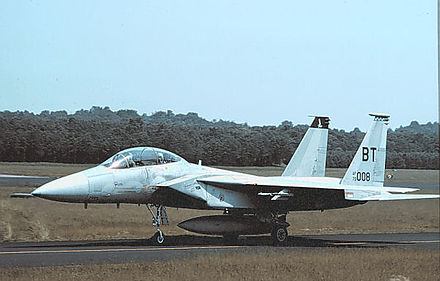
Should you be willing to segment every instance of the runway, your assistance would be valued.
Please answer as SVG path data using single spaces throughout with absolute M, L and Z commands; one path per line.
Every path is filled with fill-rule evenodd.
M 0 187 L 9 187 L 7 186 L 22 187 L 24 186 L 29 187 L 33 187 L 35 188 L 51 181 L 55 179 L 56 178 L 37 176 L 32 176 L 14 175 L 10 175 L 0 174 Z
M 440 233 L 436 232 L 432 233 L 401 233 L 379 234 L 354 234 L 289 236 L 287 247 L 273 247 L 270 236 L 242 237 L 235 243 L 226 245 L 220 237 L 193 236 L 189 235 L 167 236 L 166 245 L 162 246 L 154 246 L 150 239 L 102 240 L 67 241 L 6 243 L 0 244 L 0 267 L 20 267 L 92 264 L 121 263 L 163 261 L 182 258 L 200 254 L 238 252 L 247 252 L 252 253 L 270 251 L 298 251 L 308 248 L 322 249 L 329 247 L 375 248 L 412 247 L 431 249 L 440 249 Z

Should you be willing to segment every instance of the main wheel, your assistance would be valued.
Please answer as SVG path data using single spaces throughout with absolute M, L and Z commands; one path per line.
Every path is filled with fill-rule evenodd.
M 277 225 L 276 224 L 273 228 L 272 233 L 273 244 L 276 246 L 280 246 L 288 244 L 287 243 L 288 235 L 287 228 L 283 226 Z
M 158 232 L 156 232 L 153 237 L 153 239 L 154 243 L 158 245 L 162 245 L 164 243 L 165 239 L 164 235 L 162 233 Z

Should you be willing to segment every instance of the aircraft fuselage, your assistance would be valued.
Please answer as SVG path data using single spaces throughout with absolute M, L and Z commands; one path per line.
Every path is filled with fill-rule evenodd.
M 198 200 L 169 188 L 163 187 L 157 187 L 162 183 L 196 173 L 201 177 L 224 175 L 247 175 L 239 173 L 192 164 L 184 161 L 158 165 L 134 167 L 127 169 L 112 169 L 102 165 L 52 181 L 35 190 L 32 195 L 55 201 L 78 203 L 113 203 L 154 204 L 172 207 L 203 209 L 224 209 L 224 207 L 211 207 L 203 200 Z M 338 190 L 333 190 L 310 192 L 302 192 L 298 189 L 293 197 L 283 201 L 275 202 L 263 199 L 256 200 L 249 196 L 249 205 L 242 208 L 251 212 L 255 209 L 276 209 L 288 211 L 320 210 L 349 207 L 357 204 L 357 202 L 344 200 L 344 191 Z M 207 186 L 193 184 L 186 187 L 194 192 L 207 193 L 211 192 Z M 208 196 L 201 193 L 200 198 Z

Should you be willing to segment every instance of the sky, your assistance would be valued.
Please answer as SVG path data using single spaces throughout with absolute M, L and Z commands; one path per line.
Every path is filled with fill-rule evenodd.
M 65 110 L 70 113 L 95 106 L 109 106 L 112 110 L 135 109 L 139 114 L 171 109 L 176 113 L 196 112 L 207 120 L 220 119 L 255 125 L 278 125 L 284 120 L 290 120 L 295 124 L 310 123 L 309 114 L 330 115 L 333 128 L 349 130 L 358 127 L 365 132 L 370 123 L 369 112 L 383 112 L 391 114 L 391 128 L 407 125 L 414 119 L 422 123 L 438 120 L 437 0 L 363 1 L 229 1 L 190 1 L 41 1 L 3 0 L 0 14 L 0 111 L 27 110 L 36 113 L 46 110 Z

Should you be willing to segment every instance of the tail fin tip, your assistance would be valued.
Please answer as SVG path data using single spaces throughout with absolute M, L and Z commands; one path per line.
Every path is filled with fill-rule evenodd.
M 388 122 L 390 118 L 390 114 L 384 113 L 369 113 L 370 116 L 373 116 L 375 121 L 383 121 Z
M 310 114 L 312 115 L 308 115 L 308 117 L 314 117 L 314 119 L 311 125 L 309 126 L 312 128 L 319 128 L 328 129 L 330 121 L 330 120 L 329 116 L 323 115 L 318 115 Z

